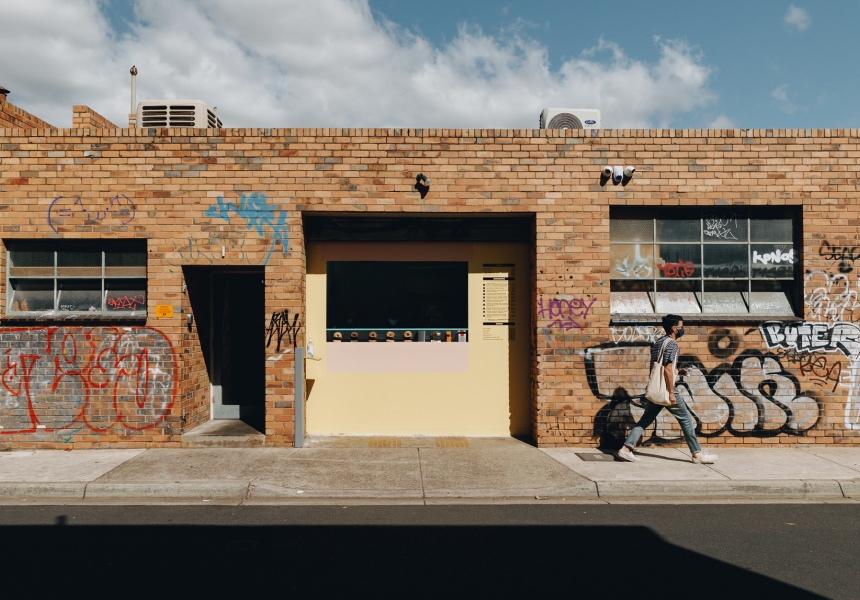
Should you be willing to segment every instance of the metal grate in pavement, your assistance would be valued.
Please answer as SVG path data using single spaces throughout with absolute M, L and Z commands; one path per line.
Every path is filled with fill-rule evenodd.
M 469 447 L 469 443 L 465 437 L 435 437 L 435 446 L 438 448 L 450 448 L 454 447 L 461 448 Z
M 591 453 L 575 453 L 579 458 L 584 461 L 607 462 L 611 462 L 615 461 L 615 457 L 611 454 L 593 452 Z
M 374 436 L 369 438 L 368 443 L 368 447 L 375 448 L 398 448 L 402 446 L 401 438 L 388 436 Z

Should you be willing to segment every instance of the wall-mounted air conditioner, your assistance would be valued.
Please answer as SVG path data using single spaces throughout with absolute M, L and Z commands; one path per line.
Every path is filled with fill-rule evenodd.
M 179 100 L 161 100 L 159 101 L 144 101 L 139 103 L 137 109 L 137 124 L 139 128 L 157 127 L 221 128 L 223 124 L 214 111 L 201 101 Z
M 540 129 L 598 129 L 601 127 L 600 110 L 595 109 L 551 108 L 546 108 L 541 112 L 540 119 Z

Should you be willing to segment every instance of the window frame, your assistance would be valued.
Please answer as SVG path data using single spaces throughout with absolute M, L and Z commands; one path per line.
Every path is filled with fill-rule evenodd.
M 146 239 L 107 240 L 96 239 L 54 240 L 8 239 L 3 241 L 6 252 L 6 293 L 5 316 L 12 318 L 53 318 L 62 319 L 87 317 L 104 319 L 119 318 L 146 318 L 148 297 L 148 256 Z M 22 291 L 21 287 L 30 287 L 51 293 L 53 309 L 21 310 L 16 297 Z M 73 296 L 75 291 L 93 297 L 98 293 L 99 303 L 92 302 L 87 310 L 62 308 L 64 294 Z M 52 254 L 51 265 L 22 266 L 16 265 L 16 255 L 24 252 Z M 121 254 L 140 255 L 132 261 L 144 264 L 112 265 L 109 257 Z M 99 265 L 85 263 L 92 261 L 68 261 L 77 255 L 99 254 Z M 110 300 L 116 300 L 123 291 L 127 292 L 119 310 L 111 309 Z
M 640 317 L 670 312 L 702 319 L 745 318 L 795 318 L 802 314 L 802 255 L 801 208 L 796 206 L 750 207 L 746 206 L 648 207 L 614 206 L 610 208 L 609 252 L 610 256 L 610 316 L 615 317 Z M 744 277 L 708 275 L 720 262 L 705 263 L 708 254 L 721 247 L 734 246 L 744 246 L 746 255 L 746 272 Z M 688 247 L 698 252 L 698 261 L 692 273 L 676 278 L 661 273 L 660 260 L 666 252 L 665 246 Z M 699 221 L 698 240 L 662 240 L 658 234 L 658 221 L 675 220 Z M 631 248 L 626 254 L 638 257 L 650 251 L 650 273 L 646 276 L 618 277 L 616 273 L 619 256 L 625 256 L 624 248 Z M 723 239 L 706 235 L 706 224 L 710 219 L 744 221 L 745 239 Z M 650 240 L 637 240 L 634 232 L 625 240 L 613 232 L 613 223 L 639 221 L 650 222 Z M 756 228 L 756 224 L 773 219 L 788 220 L 791 228 L 784 240 L 776 235 L 774 240 L 757 239 L 756 233 L 765 231 Z M 761 252 L 765 244 L 777 249 L 790 247 L 793 253 L 787 265 L 780 259 L 777 266 L 754 262 L 754 251 Z M 673 306 L 661 306 L 661 294 L 670 294 L 681 290 L 691 301 L 682 309 L 680 304 Z M 745 311 L 720 309 L 720 292 L 727 297 L 737 294 L 734 305 L 743 305 Z M 641 291 L 640 301 L 622 302 L 619 293 Z M 767 309 L 754 311 L 756 303 L 772 305 Z M 651 310 L 635 310 L 640 305 L 645 306 L 645 294 Z M 783 303 L 768 301 L 764 294 L 781 299 Z M 641 234 L 648 231 L 648 227 L 637 228 Z M 765 273 L 770 269 L 777 271 L 772 276 Z M 790 276 L 784 272 L 790 268 Z

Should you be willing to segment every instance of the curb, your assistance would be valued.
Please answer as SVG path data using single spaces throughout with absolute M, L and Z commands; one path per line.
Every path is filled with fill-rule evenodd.
M 650 480 L 646 481 L 606 481 L 596 482 L 600 499 L 617 498 L 655 497 L 662 498 L 744 498 L 791 499 L 840 498 L 851 497 L 844 493 L 844 488 L 837 480 L 789 480 L 753 481 L 733 480 L 719 481 L 705 480 L 693 481 L 677 480 L 659 481 Z M 860 494 L 860 481 L 858 481 L 856 492 Z
M 589 481 L 579 486 L 567 487 L 500 489 L 431 489 L 425 490 L 424 497 L 428 499 L 477 499 L 481 498 L 492 499 L 525 499 L 562 498 L 599 500 L 599 490 L 594 482 Z
M 46 499 L 51 499 L 66 498 L 79 500 L 84 498 L 87 485 L 87 482 L 63 483 L 27 483 L 5 482 L 0 485 L 0 498 Z
M 144 498 L 151 499 L 196 498 L 217 498 L 241 500 L 247 497 L 249 485 L 245 482 L 198 482 L 196 483 L 151 484 L 143 483 L 92 483 L 87 486 L 83 498 L 88 499 Z

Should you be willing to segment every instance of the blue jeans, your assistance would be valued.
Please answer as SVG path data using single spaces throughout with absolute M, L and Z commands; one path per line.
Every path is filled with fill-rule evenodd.
M 691 452 L 695 454 L 701 451 L 695 432 L 695 426 L 694 421 L 684 401 L 681 397 L 676 386 L 675 392 L 676 404 L 669 406 L 658 405 L 646 400 L 645 412 L 634 427 L 623 444 L 633 449 L 646 429 L 654 422 L 662 409 L 666 408 L 676 419 L 681 427 L 684 438 Z

